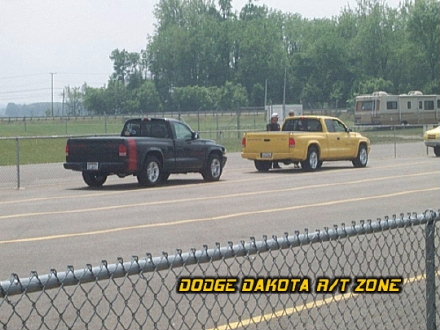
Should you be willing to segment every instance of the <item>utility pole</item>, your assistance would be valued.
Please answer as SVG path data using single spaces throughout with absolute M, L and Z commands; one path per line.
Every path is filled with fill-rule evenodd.
M 285 109 L 286 103 L 285 105 L 286 101 L 286 86 L 287 72 L 287 68 L 285 68 L 284 77 L 283 95 L 283 118 L 285 117 L 285 113 L 286 113 Z
M 62 93 L 63 98 L 62 105 L 62 116 L 65 116 L 64 108 L 65 98 L 65 91 L 63 88 L 63 95 Z
M 54 75 L 57 73 L 52 73 L 52 72 L 50 73 L 51 77 L 51 114 L 53 118 L 54 116 L 54 111 L 53 107 L 54 97 Z
M 266 78 L 265 82 L 265 86 L 264 99 L 264 110 L 267 118 L 267 108 L 266 110 L 267 104 L 267 84 L 268 82 Z

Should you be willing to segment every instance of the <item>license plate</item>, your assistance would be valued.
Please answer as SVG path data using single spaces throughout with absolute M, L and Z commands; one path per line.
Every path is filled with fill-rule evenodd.
M 436 135 L 430 135 L 432 134 L 428 135 L 428 139 L 436 139 Z
M 87 162 L 87 170 L 98 170 L 99 166 L 98 162 Z
M 272 153 L 266 153 L 268 152 L 265 153 L 261 153 L 261 158 L 272 158 Z

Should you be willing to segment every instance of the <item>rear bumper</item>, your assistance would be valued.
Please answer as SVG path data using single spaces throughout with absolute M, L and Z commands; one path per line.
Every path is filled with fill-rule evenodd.
M 248 159 L 251 160 L 260 160 L 264 161 L 279 160 L 301 160 L 296 158 L 295 158 L 293 154 L 291 153 L 272 153 L 271 157 L 267 157 L 267 152 L 265 157 L 263 157 L 263 153 L 241 153 L 242 158 Z
M 93 172 L 108 173 L 108 174 L 115 173 L 128 173 L 127 167 L 125 163 L 123 162 L 102 162 L 104 163 L 99 163 L 98 168 L 98 170 Z M 87 170 L 87 162 L 68 162 L 63 164 L 64 168 L 67 169 L 75 171 L 88 171 L 92 172 L 94 171 Z

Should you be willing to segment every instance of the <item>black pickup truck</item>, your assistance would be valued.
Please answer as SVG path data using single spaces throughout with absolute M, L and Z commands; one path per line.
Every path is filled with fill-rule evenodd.
M 153 186 L 166 181 L 171 173 L 180 173 L 197 172 L 201 173 L 205 181 L 215 181 L 219 180 L 226 161 L 225 148 L 211 140 L 200 139 L 198 133 L 181 121 L 170 119 L 143 118 L 145 119 L 130 119 L 125 124 L 120 137 L 100 137 L 74 138 L 68 139 L 66 147 L 66 161 L 63 168 L 81 172 L 85 183 L 92 187 L 101 187 L 109 176 L 114 174 L 122 178 L 129 175 L 136 175 L 141 186 Z

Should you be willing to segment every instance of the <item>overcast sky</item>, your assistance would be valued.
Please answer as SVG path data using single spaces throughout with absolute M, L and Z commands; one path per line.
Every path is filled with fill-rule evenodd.
M 18 103 L 47 102 L 51 100 L 51 72 L 54 78 L 55 101 L 61 101 L 61 94 L 63 87 L 68 85 L 74 87 L 80 86 L 84 82 L 93 87 L 102 87 L 107 81 L 112 72 L 112 64 L 109 58 L 111 51 L 117 48 L 138 52 L 146 46 L 147 36 L 153 34 L 155 21 L 152 9 L 159 0 L 0 0 L 0 106 L 11 102 Z M 286 12 L 298 13 L 307 18 L 336 17 L 347 4 L 354 8 L 357 0 L 259 0 L 257 3 Z M 238 12 L 248 0 L 233 0 L 234 10 Z M 388 0 L 388 4 L 393 7 L 397 7 L 400 0 Z

